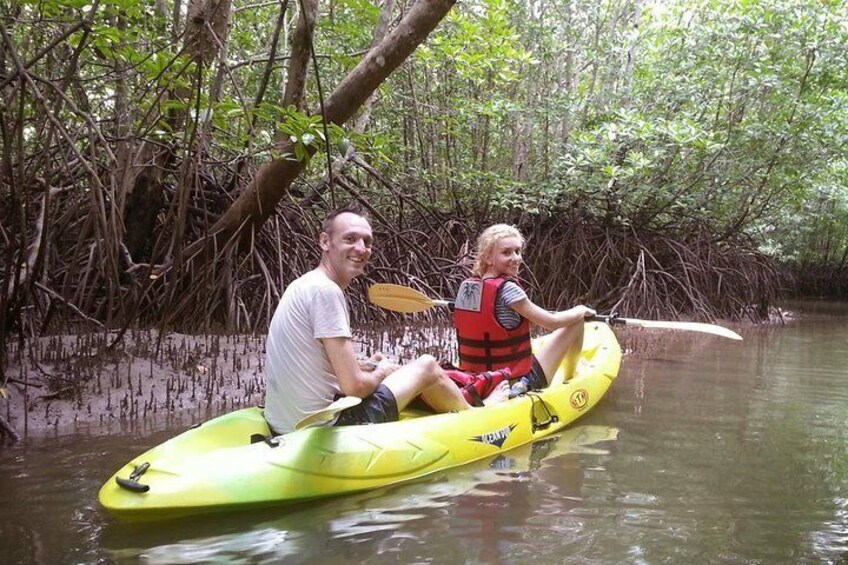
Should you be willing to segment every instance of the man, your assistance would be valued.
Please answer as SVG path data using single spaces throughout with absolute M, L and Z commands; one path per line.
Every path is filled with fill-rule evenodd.
M 332 211 L 325 219 L 320 236 L 321 258 L 318 267 L 295 280 L 287 287 L 271 321 L 266 346 L 267 351 L 265 416 L 274 432 L 280 434 L 292 431 L 296 423 L 310 413 L 327 407 L 338 394 L 363 398 L 362 403 L 340 413 L 335 425 L 347 425 L 396 421 L 400 410 L 419 395 L 438 412 L 463 410 L 470 407 L 454 384 L 447 378 L 434 357 L 425 355 L 400 368 L 376 354 L 370 361 L 359 363 L 354 352 L 347 304 L 343 292 L 354 278 L 362 273 L 372 254 L 373 235 L 369 221 L 361 211 L 350 206 Z

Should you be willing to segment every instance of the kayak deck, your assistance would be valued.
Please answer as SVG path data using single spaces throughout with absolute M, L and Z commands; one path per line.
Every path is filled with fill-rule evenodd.
M 111 513 L 126 520 L 151 520 L 242 508 L 298 502 L 362 491 L 403 482 L 493 456 L 557 432 L 589 411 L 603 396 L 618 373 L 622 352 L 611 329 L 605 324 L 589 323 L 586 327 L 583 351 L 573 379 L 564 383 L 562 366 L 548 388 L 501 403 L 454 413 L 431 414 L 418 410 L 404 410 L 399 422 L 371 425 L 336 427 L 313 427 L 272 438 L 261 408 L 250 408 L 228 413 L 189 430 L 133 459 L 108 480 L 98 493 L 101 504 Z M 544 337 L 533 342 L 536 347 Z

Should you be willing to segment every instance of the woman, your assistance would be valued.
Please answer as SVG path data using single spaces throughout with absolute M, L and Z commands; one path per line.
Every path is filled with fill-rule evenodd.
M 572 376 L 582 348 L 584 319 L 595 314 L 594 310 L 582 305 L 558 312 L 550 312 L 533 303 L 517 281 L 525 239 L 516 228 L 505 224 L 496 224 L 486 229 L 478 238 L 473 276 L 461 284 L 456 300 L 454 315 L 459 345 L 460 370 L 473 372 L 509 369 L 512 379 L 521 379 L 526 388 L 536 390 L 547 387 L 563 360 L 567 358 L 566 379 Z M 542 347 L 534 353 L 530 344 L 530 323 L 552 331 Z

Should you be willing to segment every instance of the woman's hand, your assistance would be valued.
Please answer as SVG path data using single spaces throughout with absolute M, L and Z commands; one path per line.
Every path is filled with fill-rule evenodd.
M 567 312 L 571 313 L 574 317 L 575 322 L 576 321 L 597 315 L 595 310 L 584 305 L 577 305 L 572 308 Z

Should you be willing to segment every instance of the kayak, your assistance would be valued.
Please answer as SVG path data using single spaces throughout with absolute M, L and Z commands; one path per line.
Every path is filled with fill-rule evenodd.
M 114 474 L 99 491 L 99 501 L 112 515 L 127 521 L 145 521 L 300 502 L 359 492 L 418 479 L 444 470 L 493 457 L 558 432 L 590 411 L 599 402 L 618 374 L 622 353 L 613 331 L 605 323 L 586 323 L 583 350 L 573 378 L 564 383 L 565 367 L 560 367 L 548 388 L 493 405 L 453 413 L 433 414 L 417 409 L 403 410 L 400 421 L 374 425 L 310 427 L 272 438 L 261 408 L 255 407 L 232 412 L 198 425 L 133 459 Z M 534 349 L 546 340 L 544 335 L 533 341 Z
M 558 432 L 591 410 L 602 398 L 617 375 L 621 360 L 621 349 L 612 330 L 605 323 L 587 323 L 583 347 L 573 378 L 564 383 L 565 367 L 560 367 L 548 388 L 489 406 L 445 414 L 429 414 L 420 410 L 404 410 L 398 422 L 370 425 L 307 428 L 272 438 L 261 408 L 255 407 L 232 412 L 198 425 L 133 459 L 110 478 L 99 491 L 99 502 L 115 517 L 131 521 L 167 519 L 191 515 L 307 501 L 368 490 L 409 481 L 475 461 L 486 459 Z M 535 348 L 545 341 L 544 335 L 533 342 Z

